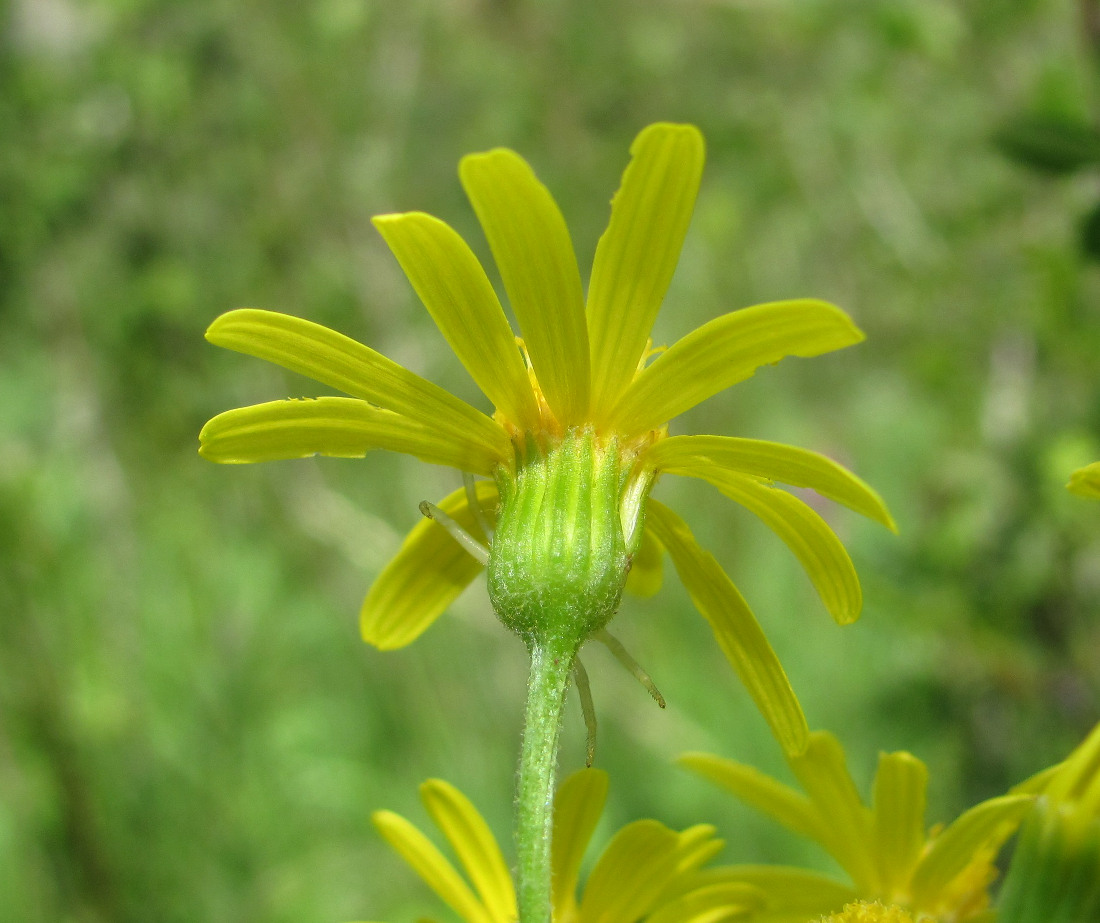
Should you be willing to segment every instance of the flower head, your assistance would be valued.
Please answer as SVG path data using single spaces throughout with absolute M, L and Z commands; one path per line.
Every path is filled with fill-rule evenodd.
M 752 885 L 700 883 L 698 869 L 722 847 L 711 826 L 697 825 L 678 833 L 651 819 L 633 822 L 616 833 L 594 864 L 582 891 L 578 893 L 581 863 L 603 809 L 607 790 L 607 775 L 589 768 L 572 774 L 559 788 L 554 814 L 552 920 L 556 923 L 631 923 L 645 919 L 657 923 L 688 923 L 709 908 L 723 908 L 722 919 L 739 917 L 760 903 L 760 894 Z M 516 893 L 507 863 L 484 819 L 463 793 L 442 780 L 429 780 L 420 787 L 421 798 L 428 812 L 453 849 L 465 877 L 422 832 L 404 818 L 388 810 L 374 813 L 374 824 L 391 845 L 443 901 L 467 923 L 514 923 L 517 917 Z
M 215 319 L 206 336 L 217 345 L 266 359 L 350 396 L 272 402 L 222 413 L 203 427 L 200 452 L 213 461 L 239 463 L 315 455 L 358 457 L 380 447 L 491 479 L 455 492 L 434 508 L 472 539 L 473 558 L 431 521 L 418 524 L 368 593 L 360 615 L 363 638 L 381 648 L 400 648 L 419 636 L 487 564 L 490 597 L 500 618 L 526 638 L 558 634 L 575 647 L 601 629 L 616 611 L 626 579 L 644 593 L 657 590 L 665 550 L 732 663 L 788 750 L 803 749 L 809 732 L 782 669 L 745 601 L 714 559 L 697 545 L 686 523 L 648 495 L 660 473 L 700 478 L 762 519 L 795 552 L 833 617 L 842 624 L 856 619 L 861 607 L 860 582 L 838 537 L 808 505 L 772 482 L 810 488 L 893 529 L 889 514 L 875 491 L 833 461 L 814 452 L 760 440 L 707 435 L 668 436 L 669 420 L 785 356 L 814 356 L 859 342 L 863 336 L 841 309 L 810 298 L 764 304 L 721 315 L 663 350 L 650 349 L 650 330 L 671 280 L 698 191 L 704 156 L 702 137 L 694 127 L 661 123 L 640 132 L 599 244 L 586 296 L 566 225 L 553 199 L 522 157 L 504 148 L 463 158 L 460 178 L 488 240 L 523 340 L 517 340 L 487 275 L 465 241 L 444 222 L 420 212 L 379 216 L 376 225 L 452 349 L 495 409 L 491 417 L 358 342 L 303 319 L 260 310 L 236 310 Z
M 995 860 L 1000 847 L 1015 830 L 1035 799 L 1034 791 L 1026 785 L 1006 795 L 989 799 L 968 810 L 947 826 L 926 827 L 925 813 L 928 772 L 923 762 L 907 752 L 881 753 L 869 805 L 861 798 L 847 768 L 844 750 L 832 734 L 816 731 L 804 753 L 787 759 L 802 788 L 801 792 L 741 763 L 705 754 L 687 754 L 681 762 L 795 832 L 819 843 L 842 867 L 851 879 L 847 884 L 802 869 L 768 866 L 732 866 L 708 871 L 715 880 L 748 883 L 760 888 L 768 897 L 756 920 L 788 919 L 795 913 L 832 914 L 849 902 L 879 903 L 919 919 L 953 923 L 982 919 L 989 906 L 989 887 L 997 875 Z M 905 916 L 874 916 L 866 909 L 840 920 L 905 920 Z
M 1100 725 L 1096 725 L 1082 744 L 1063 762 L 1024 784 L 1039 795 L 1026 820 L 1000 896 L 998 918 L 1005 923 L 1071 923 L 1100 919 Z

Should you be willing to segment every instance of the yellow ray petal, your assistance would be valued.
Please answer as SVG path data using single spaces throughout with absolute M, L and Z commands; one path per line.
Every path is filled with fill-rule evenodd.
M 694 206 L 704 162 L 704 141 L 695 126 L 658 123 L 643 129 L 631 147 L 632 158 L 612 203 L 611 220 L 597 247 L 588 292 L 587 319 L 592 361 L 593 413 L 596 420 L 611 407 L 634 376 L 655 319 L 673 275 Z
M 649 499 L 647 514 L 647 529 L 651 528 L 670 556 L 681 580 L 697 608 L 710 625 L 720 646 L 763 715 L 786 753 L 800 753 L 806 746 L 808 731 L 804 714 L 781 665 L 745 600 L 712 556 L 699 547 L 685 522 L 664 505 Z
M 540 183 L 527 163 L 512 150 L 498 149 L 465 157 L 460 164 L 460 178 L 487 238 L 518 323 L 540 386 L 552 411 L 564 427 L 583 422 L 589 403 L 589 348 L 581 280 L 568 229 L 549 191 Z
M 1067 488 L 1072 492 L 1080 496 L 1091 499 L 1100 499 L 1100 462 L 1095 462 L 1072 472 Z
M 753 477 L 735 474 L 704 459 L 696 459 L 695 463 L 681 467 L 681 473 L 706 480 L 728 497 L 751 511 L 779 536 L 800 561 L 830 614 L 840 624 L 849 624 L 858 618 L 862 605 L 862 593 L 858 577 L 849 555 L 837 536 L 821 517 L 802 501 L 783 490 L 774 488 Z
M 789 356 L 811 357 L 856 343 L 865 338 L 842 310 L 825 302 L 806 299 L 765 304 L 738 310 L 708 322 L 673 345 L 635 378 L 610 413 L 608 425 L 625 434 L 642 433 L 660 426 L 714 394 L 751 376 L 758 368 Z
M 477 899 L 469 887 L 446 858 L 440 852 L 417 828 L 401 816 L 389 811 L 377 811 L 372 816 L 372 820 L 379 832 L 440 898 L 459 914 L 468 923 L 497 923 Z
M 803 794 L 783 784 L 755 768 L 735 761 L 701 753 L 686 753 L 678 758 L 680 764 L 734 794 L 737 798 L 796 833 L 824 844 L 825 833 L 820 816 L 810 800 Z
M 827 835 L 826 848 L 849 873 L 859 890 L 866 892 L 878 886 L 874 857 L 872 853 L 872 815 L 860 798 L 847 767 L 843 747 L 831 733 L 816 730 L 810 736 L 809 746 L 803 754 L 790 758 L 790 765 L 816 808 L 823 822 L 823 829 Z
M 669 889 L 679 890 L 685 881 L 693 878 L 693 873 L 720 851 L 725 844 L 724 841 L 715 837 L 716 828 L 708 824 L 697 824 L 679 833 L 676 862 L 677 879 L 670 882 Z
M 360 628 L 364 640 L 383 650 L 400 648 L 412 642 L 435 621 L 481 571 L 483 567 L 437 523 L 422 518 L 409 533 L 395 557 L 388 563 L 369 590 L 360 612 Z M 440 502 L 439 507 L 475 536 L 478 528 L 475 516 L 468 505 L 465 490 L 460 488 Z M 494 512 L 497 502 L 496 487 L 491 482 L 481 481 L 476 486 L 484 510 Z
M 699 824 L 682 831 L 678 836 L 678 843 L 671 861 L 674 870 L 660 890 L 656 898 L 651 901 L 651 907 L 663 907 L 676 900 L 696 885 L 700 867 L 716 855 L 726 843 L 715 836 L 716 829 L 712 825 Z
M 1100 758 L 1100 724 L 1097 724 L 1085 739 L 1063 762 L 1045 790 L 1045 794 L 1055 803 L 1074 803 L 1075 810 L 1085 816 L 1096 814 L 1100 808 Z
M 909 753 L 902 751 L 880 755 L 874 783 L 873 802 L 875 854 L 884 891 L 888 895 L 906 886 L 925 841 L 925 815 L 928 772 L 924 763 Z
M 722 882 L 692 889 L 678 898 L 662 904 L 654 913 L 647 918 L 647 923 L 719 923 L 755 919 L 755 913 L 765 907 L 766 897 L 760 890 L 749 884 L 738 882 Z
M 453 786 L 443 780 L 431 779 L 420 786 L 422 800 L 432 819 L 447 838 L 479 895 L 484 906 L 496 923 L 512 923 L 517 915 L 517 910 L 514 885 L 506 863 L 495 838 L 482 817 L 470 801 Z
M 706 870 L 700 873 L 700 879 L 709 882 L 729 881 L 747 883 L 762 892 L 766 898 L 766 906 L 759 919 L 771 920 L 775 914 L 789 915 L 803 923 L 825 913 L 838 909 L 859 896 L 855 890 L 820 873 L 799 868 L 773 865 L 733 865 Z
M 462 238 L 444 222 L 423 212 L 379 216 L 372 219 L 450 346 L 483 392 L 506 417 L 522 429 L 535 428 L 538 412 L 529 377 L 513 333 L 490 282 L 476 257 Z
M 936 837 L 923 855 L 914 872 L 911 883 L 913 906 L 918 908 L 934 902 L 937 894 L 965 869 L 982 849 L 996 849 L 1013 833 L 1035 799 L 1030 795 L 1006 795 L 983 802 L 965 812 Z
M 793 486 L 812 489 L 823 496 L 840 503 L 896 532 L 897 528 L 881 497 L 861 479 L 828 457 L 815 452 L 783 444 L 760 440 L 710 435 L 672 436 L 659 441 L 647 453 L 646 462 L 659 470 L 677 474 L 690 474 L 689 469 L 697 465 L 699 458 L 737 473 L 773 480 Z
M 654 914 L 647 918 L 647 923 L 738 923 L 767 919 L 758 915 L 766 905 L 766 897 L 760 890 L 751 885 L 737 882 L 723 882 L 694 888 L 672 901 L 662 904 Z
M 569 776 L 558 789 L 554 809 L 552 849 L 552 896 L 553 918 L 558 921 L 573 919 L 576 908 L 576 889 L 582 861 L 593 833 L 602 813 L 608 787 L 608 774 L 596 769 L 582 769 Z
M 654 820 L 641 820 L 627 825 L 616 834 L 597 862 L 586 884 L 578 918 L 581 923 L 606 923 L 638 920 L 647 913 L 676 871 L 675 859 L 680 839 L 675 832 Z
M 1066 765 L 1066 761 L 1064 761 L 1039 771 L 1014 786 L 1009 790 L 1009 794 L 1023 794 L 1036 795 L 1044 793 L 1052 782 L 1061 774 Z
M 463 438 L 493 447 L 500 458 L 507 458 L 510 448 L 506 434 L 495 422 L 458 398 L 366 346 L 323 326 L 289 315 L 253 309 L 240 309 L 221 315 L 207 329 L 206 338 L 214 344 L 271 362 L 343 392 L 417 420 L 446 438 Z
M 490 475 L 499 463 L 494 448 L 469 436 L 463 439 L 443 436 L 417 421 L 353 398 L 322 397 L 276 401 L 226 411 L 209 420 L 200 433 L 200 455 L 215 462 L 236 464 L 306 457 L 314 455 L 349 458 L 363 457 L 369 450 L 382 449 L 412 455 L 422 460 L 480 474 Z
M 664 550 L 659 541 L 650 529 L 644 529 L 640 546 L 633 557 L 625 588 L 629 592 L 638 597 L 647 598 L 657 594 L 663 583 L 663 560 Z

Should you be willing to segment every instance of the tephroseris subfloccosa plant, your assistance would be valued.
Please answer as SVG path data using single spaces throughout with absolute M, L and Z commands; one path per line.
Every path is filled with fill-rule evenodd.
M 782 668 L 747 604 L 713 557 L 698 546 L 684 521 L 648 495 L 662 472 L 703 479 L 762 519 L 797 555 L 833 617 L 842 624 L 858 617 L 862 596 L 852 563 L 836 535 L 808 505 L 772 482 L 809 488 L 893 529 L 893 522 L 877 494 L 844 468 L 816 453 L 771 442 L 713 435 L 669 436 L 669 420 L 784 356 L 814 356 L 857 343 L 864 336 L 840 308 L 807 298 L 759 305 L 719 316 L 665 349 L 653 350 L 649 334 L 671 280 L 694 206 L 704 160 L 703 139 L 693 126 L 658 123 L 636 138 L 585 293 L 566 223 L 552 197 L 522 157 L 504 148 L 463 158 L 459 175 L 489 243 L 522 338 L 516 337 L 487 275 L 468 245 L 445 223 L 422 212 L 383 215 L 374 222 L 448 343 L 495 409 L 491 417 L 358 342 L 303 319 L 259 310 L 235 310 L 215 320 L 206 335 L 213 343 L 280 364 L 350 396 L 272 402 L 230 411 L 213 418 L 201 432 L 201 454 L 217 462 L 240 463 L 315 455 L 358 457 L 381 447 L 463 471 L 465 486 L 437 504 L 421 504 L 426 515 L 372 587 L 360 612 L 363 637 L 383 650 L 401 647 L 416 639 L 484 568 L 491 602 L 502 622 L 522 637 L 531 655 L 531 670 L 517 794 L 518 902 L 522 923 L 545 923 L 550 913 L 550 838 L 558 735 L 565 692 L 574 676 L 588 717 L 592 712 L 578 649 L 591 638 L 605 642 L 644 681 L 649 680 L 606 630 L 628 582 L 643 593 L 657 591 L 665 551 L 728 658 L 787 752 L 801 753 L 809 741 L 806 721 Z

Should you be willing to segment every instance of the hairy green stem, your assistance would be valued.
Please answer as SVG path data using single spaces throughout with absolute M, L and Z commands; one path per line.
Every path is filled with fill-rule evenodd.
M 551 639 L 530 641 L 531 666 L 516 795 L 515 831 L 518 865 L 518 906 L 520 923 L 549 923 L 551 912 L 551 852 L 554 788 L 559 735 L 565 698 L 577 650 L 577 642 Z

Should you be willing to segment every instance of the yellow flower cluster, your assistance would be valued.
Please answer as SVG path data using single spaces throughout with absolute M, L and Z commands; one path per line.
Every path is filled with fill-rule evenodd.
M 860 796 L 837 738 L 811 730 L 782 667 L 739 590 L 678 515 L 649 496 L 662 473 L 701 479 L 763 520 L 800 560 L 830 614 L 841 624 L 857 619 L 863 601 L 854 566 L 836 535 L 810 506 L 774 483 L 811 489 L 893 530 L 895 523 L 876 492 L 822 454 L 775 443 L 720 435 L 668 435 L 670 420 L 785 356 L 814 356 L 857 343 L 863 336 L 841 309 L 807 298 L 760 305 L 718 316 L 665 349 L 654 350 L 648 337 L 673 275 L 693 209 L 704 162 L 703 138 L 693 126 L 659 123 L 637 137 L 585 290 L 566 224 L 552 197 L 520 155 L 504 149 L 468 156 L 459 175 L 492 251 L 521 340 L 472 249 L 443 221 L 419 212 L 379 216 L 374 223 L 449 345 L 494 409 L 481 411 L 364 345 L 304 319 L 260 310 L 236 310 L 217 318 L 206 333 L 212 343 L 279 364 L 346 395 L 269 402 L 221 413 L 203 427 L 200 453 L 216 462 L 243 463 L 315 455 L 358 457 L 382 448 L 462 471 L 465 485 L 426 511 L 366 596 L 359 619 L 364 640 L 386 650 L 413 642 L 484 569 L 491 600 L 503 623 L 523 636 L 533 656 L 532 690 L 545 679 L 544 702 L 530 697 L 517 807 L 519 885 L 486 822 L 461 791 L 437 779 L 420 787 L 424 807 L 456 855 L 461 871 L 413 824 L 388 810 L 373 815 L 378 830 L 447 905 L 467 923 L 575 923 L 895 923 L 988 921 L 998 851 L 1027 816 L 1029 831 L 1006 888 L 1007 923 L 1045 920 L 1027 913 L 1057 903 L 1065 873 L 1100 882 L 1100 729 L 1067 762 L 967 811 L 946 826 L 926 824 L 927 767 L 907 751 L 881 754 L 869 801 Z M 602 638 L 627 583 L 641 593 L 657 592 L 665 552 L 775 736 L 799 785 L 790 787 L 745 764 L 707 754 L 687 754 L 681 763 L 827 851 L 847 874 L 844 881 L 803 869 L 761 865 L 707 866 L 723 845 L 709 825 L 674 831 L 653 820 L 636 821 L 612 836 L 580 888 L 582 862 L 607 798 L 607 777 L 594 769 L 573 774 L 552 794 L 561 701 L 572 674 L 583 694 L 588 685 L 576 651 L 588 638 Z M 1073 474 L 1070 490 L 1100 498 L 1099 462 Z M 1100 905 L 1100 885 L 1065 898 L 1066 913 Z M 1061 866 L 1049 858 L 1055 848 L 1070 857 Z M 1029 861 L 1046 872 L 1015 871 Z

